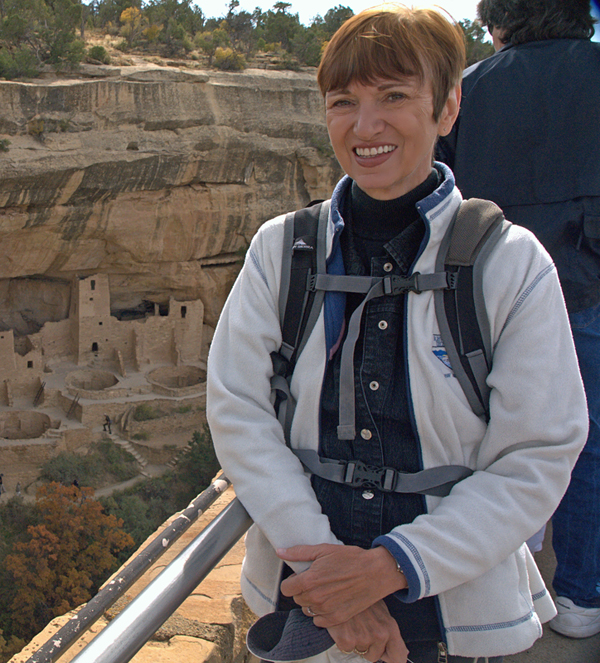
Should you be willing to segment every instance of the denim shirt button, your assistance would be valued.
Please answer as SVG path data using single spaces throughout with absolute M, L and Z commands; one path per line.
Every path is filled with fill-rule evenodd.
M 377 381 L 373 381 L 369 383 L 369 388 L 373 391 L 374 391 L 378 390 L 380 385 L 379 384 Z
M 381 320 L 378 324 L 378 326 L 380 330 L 384 330 L 387 329 L 388 325 L 387 321 L 383 320 Z
M 365 440 L 370 440 L 372 437 L 372 433 L 370 430 L 366 429 L 362 429 L 360 433 L 361 437 Z
M 370 490 L 366 490 L 362 493 L 362 497 L 366 500 L 370 500 L 373 499 L 374 495 L 374 493 Z
M 391 272 L 393 269 L 393 264 L 389 262 L 386 262 L 383 266 L 384 271 L 387 272 Z

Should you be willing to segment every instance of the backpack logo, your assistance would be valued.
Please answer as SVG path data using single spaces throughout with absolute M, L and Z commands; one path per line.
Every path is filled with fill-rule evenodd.
M 304 239 L 300 236 L 295 242 L 292 247 L 292 251 L 301 250 L 303 251 L 310 250 L 312 251 L 314 247 L 306 243 Z
M 433 334 L 432 352 L 448 369 L 452 370 L 447 351 L 443 343 L 442 338 L 440 334 Z

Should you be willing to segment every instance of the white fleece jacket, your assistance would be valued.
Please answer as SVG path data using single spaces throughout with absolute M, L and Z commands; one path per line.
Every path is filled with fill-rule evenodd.
M 427 513 L 377 539 L 399 560 L 410 586 L 399 598 L 410 602 L 426 596 L 438 596 L 448 653 L 465 656 L 503 656 L 525 650 L 542 634 L 541 623 L 555 616 L 555 608 L 524 541 L 538 531 L 553 513 L 569 483 L 570 472 L 587 437 L 587 409 L 566 312 L 556 272 L 548 254 L 530 232 L 513 225 L 490 254 L 484 270 L 484 293 L 494 347 L 493 366 L 489 376 L 491 417 L 488 425 L 473 413 L 455 376 L 436 355 L 439 334 L 432 292 L 408 295 L 407 328 L 409 387 L 424 468 L 453 464 L 470 466 L 475 473 L 455 486 L 446 498 L 427 497 Z M 282 565 L 273 550 L 300 544 L 337 543 L 300 462 L 287 447 L 271 403 L 271 352 L 279 349 L 281 342 L 278 302 L 283 236 L 283 215 L 263 225 L 253 240 L 243 268 L 227 300 L 212 343 L 208 366 L 208 417 L 218 458 L 255 523 L 246 537 L 247 554 L 242 568 L 242 590 L 249 605 L 259 616 L 274 609 Z M 297 404 L 291 435 L 292 447 L 318 449 L 320 394 L 327 360 L 323 311 L 296 366 L 291 385 Z M 436 163 L 446 179 L 437 190 L 417 205 L 427 227 L 426 244 L 412 269 L 422 273 L 433 272 L 440 242 L 462 198 L 448 168 Z M 335 228 L 342 226 L 337 205 L 349 181 L 344 177 L 332 197 L 327 253 L 331 252 Z M 306 566 L 291 564 L 297 572 Z

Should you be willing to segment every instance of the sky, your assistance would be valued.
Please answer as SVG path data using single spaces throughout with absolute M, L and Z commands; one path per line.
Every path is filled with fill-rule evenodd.
M 380 0 L 284 0 L 291 3 L 290 13 L 298 13 L 301 23 L 308 26 L 317 14 L 324 15 L 329 9 L 339 5 L 348 6 L 356 13 L 368 7 L 378 4 Z M 431 0 L 430 4 L 436 4 L 448 11 L 455 20 L 468 19 L 472 21 L 476 18 L 476 8 L 478 0 Z M 226 15 L 230 0 L 196 0 L 195 4 L 199 6 L 206 17 L 219 17 Z M 239 10 L 243 10 L 251 12 L 258 6 L 264 11 L 271 9 L 277 0 L 240 0 Z M 592 0 L 593 13 L 600 21 L 600 0 Z M 599 22 L 593 41 L 600 41 L 600 23 Z M 405 4 L 426 4 L 421 0 L 405 0 Z

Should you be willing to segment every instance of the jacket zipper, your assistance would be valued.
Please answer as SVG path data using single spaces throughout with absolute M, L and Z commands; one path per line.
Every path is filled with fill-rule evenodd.
M 448 658 L 447 660 L 448 653 L 446 645 L 444 642 L 438 642 L 438 660 L 437 658 L 438 663 L 447 663 Z

